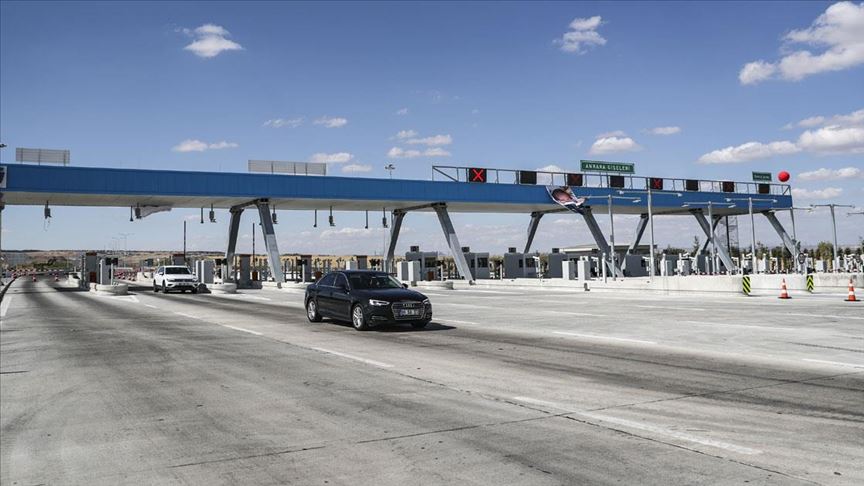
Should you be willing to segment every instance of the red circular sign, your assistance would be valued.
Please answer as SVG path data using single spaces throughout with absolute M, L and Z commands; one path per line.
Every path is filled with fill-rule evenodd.
M 790 174 L 786 171 L 782 171 L 778 173 L 778 178 L 780 182 L 787 182 L 790 178 Z

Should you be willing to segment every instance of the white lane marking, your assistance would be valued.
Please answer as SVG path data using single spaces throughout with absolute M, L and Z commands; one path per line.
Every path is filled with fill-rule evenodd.
M 233 298 L 253 300 L 270 301 L 273 299 L 264 297 L 251 295 L 247 294 L 241 294 L 214 294 L 220 296 L 218 297 Z
M 587 338 L 605 340 L 613 340 L 618 341 L 638 343 L 645 344 L 657 344 L 656 342 L 652 341 L 641 340 L 625 338 L 587 334 L 576 333 L 572 332 L 558 331 L 553 331 L 553 334 L 565 335 L 570 336 Z
M 750 455 L 759 454 L 763 451 L 707 438 L 700 437 L 667 429 L 661 426 L 612 417 L 605 415 L 590 413 L 579 413 L 581 416 L 614 424 L 621 426 L 650 432 L 685 441 L 726 450 L 741 454 Z
M 335 351 L 322 348 L 313 347 L 309 349 L 312 349 L 321 352 L 361 362 L 375 366 L 385 368 L 392 368 L 393 365 L 377 361 L 359 357 L 352 355 Z
M 710 322 L 700 321 L 691 321 L 680 321 L 682 322 L 699 325 L 704 325 L 716 327 L 722 326 L 725 327 L 738 327 L 760 329 L 777 330 L 786 331 L 790 330 L 794 331 L 809 330 L 809 328 L 801 327 L 781 327 L 769 326 L 749 325 L 729 323 Z
M 182 316 L 187 318 L 198 319 L 203 319 L 200 317 L 184 313 L 178 312 L 174 312 L 174 314 Z
M 572 415 L 576 415 L 598 421 L 614 424 L 628 428 L 646 431 L 680 440 L 717 448 L 748 455 L 761 454 L 760 450 L 729 443 L 670 430 L 662 426 L 629 420 L 588 412 L 580 412 L 564 405 L 528 397 L 512 397 L 518 401 L 558 409 Z
M 847 319 L 864 320 L 864 317 L 852 316 L 830 315 L 805 314 L 803 313 L 785 313 L 784 311 L 783 315 L 796 316 L 810 317 L 817 318 L 826 318 Z
M 540 312 L 549 313 L 560 314 L 576 316 L 599 317 L 609 317 L 608 315 L 602 314 L 598 314 L 579 312 L 564 311 L 550 310 L 543 310 Z
M 450 323 L 468 325 L 479 325 L 478 323 L 470 321 L 455 320 L 449 319 L 438 321 L 445 324 Z
M 648 305 L 638 305 L 634 304 L 633 307 L 643 308 L 658 309 L 672 310 L 685 311 L 689 312 L 692 311 L 707 311 L 707 309 L 701 308 L 685 307 L 687 306 L 677 307 L 668 306 Z
M 243 328 L 232 326 L 231 325 L 219 324 L 220 326 L 239 331 L 248 333 L 259 336 L 263 334 L 262 333 L 250 330 Z
M 150 304 L 143 304 L 144 306 L 155 309 L 158 309 L 158 307 Z
M 826 364 L 830 364 L 838 366 L 858 368 L 864 368 L 864 364 L 845 363 L 841 362 L 823 360 L 813 359 L 803 359 L 803 361 L 819 363 Z
M 5 317 L 11 304 L 11 301 L 13 296 L 12 295 L 7 293 L 4 297 L 3 303 L 1 304 L 0 305 L 0 317 Z

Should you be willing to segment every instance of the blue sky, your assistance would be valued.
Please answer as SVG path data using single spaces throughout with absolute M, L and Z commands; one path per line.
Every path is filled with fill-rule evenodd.
M 505 168 L 577 168 L 581 158 L 635 162 L 640 175 L 748 180 L 752 170 L 792 172 L 797 204 L 836 202 L 864 206 L 864 4 L 820 2 L 714 3 L 699 2 L 529 3 L 151 3 L 1 2 L 0 17 L 0 139 L 10 146 L 1 156 L 6 163 L 13 159 L 12 147 L 70 148 L 74 165 L 245 172 L 247 159 L 331 161 L 330 173 L 385 178 L 384 164 L 396 164 L 396 177 L 429 178 L 432 165 L 482 165 Z M 130 248 L 177 248 L 180 220 L 198 220 L 193 212 L 173 211 L 128 224 L 126 210 L 58 208 L 46 231 L 39 208 L 9 208 L 3 213 L 4 248 L 110 248 L 119 232 L 131 232 Z M 336 228 L 311 229 L 311 214 L 284 214 L 278 231 L 283 251 L 381 251 L 381 230 L 363 230 L 362 215 L 341 215 Z M 466 243 L 497 253 L 522 241 L 527 216 L 454 217 Z M 543 223 L 536 247 L 543 249 L 592 241 L 581 222 Z M 446 247 L 432 218 L 421 216 L 407 219 L 404 246 L 421 242 L 430 250 Z M 687 244 L 699 230 L 693 221 L 670 220 L 657 227 L 662 243 Z M 798 232 L 806 245 L 830 237 L 825 213 L 802 214 Z M 194 225 L 192 248 L 223 249 L 226 215 L 220 225 Z M 839 219 L 840 241 L 855 242 L 864 232 L 861 216 L 844 216 Z M 770 244 L 778 241 L 764 221 L 759 227 L 760 239 Z

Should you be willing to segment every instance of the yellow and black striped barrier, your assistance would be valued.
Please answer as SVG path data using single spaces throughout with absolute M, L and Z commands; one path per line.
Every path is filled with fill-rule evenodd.
M 812 274 L 808 274 L 807 276 L 806 274 L 806 285 L 807 291 L 812 293 L 814 290 L 814 279 Z
M 742 278 L 742 290 L 744 294 L 749 296 L 751 292 L 751 285 L 750 276 L 746 275 L 745 274 Z

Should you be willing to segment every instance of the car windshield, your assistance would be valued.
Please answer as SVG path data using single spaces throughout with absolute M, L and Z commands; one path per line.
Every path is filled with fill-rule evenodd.
M 167 274 L 183 275 L 187 275 L 191 273 L 190 272 L 187 268 L 183 267 L 166 267 L 165 272 Z
M 402 288 L 402 285 L 395 279 L 389 275 L 381 274 L 352 274 L 349 278 L 352 289 L 358 289 L 362 290 L 369 289 L 385 289 Z

